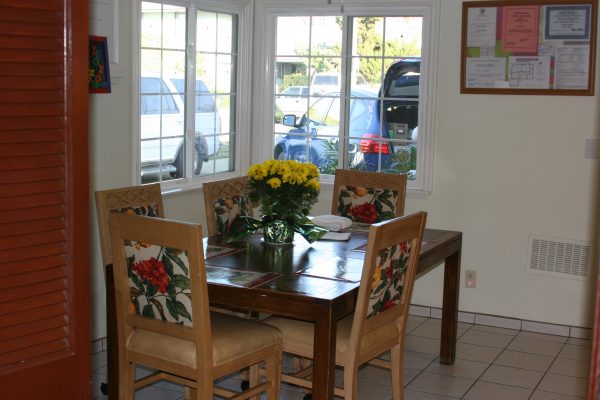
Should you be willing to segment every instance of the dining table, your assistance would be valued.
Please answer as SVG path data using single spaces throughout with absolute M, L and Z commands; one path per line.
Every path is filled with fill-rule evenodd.
M 333 399 L 335 372 L 336 327 L 338 320 L 353 312 L 358 291 L 368 236 L 368 230 L 351 231 L 348 240 L 320 240 L 310 243 L 297 233 L 293 245 L 273 245 L 264 242 L 261 234 L 253 234 L 241 241 L 229 243 L 220 236 L 205 237 L 205 259 L 210 305 L 252 310 L 259 312 L 313 322 L 315 326 L 314 335 L 313 380 L 312 398 L 316 400 Z M 426 228 L 421 248 L 416 279 L 420 278 L 439 266 L 444 267 L 442 316 L 439 362 L 443 364 L 454 364 L 456 348 L 462 232 Z
M 353 312 L 357 295 L 368 236 L 366 229 L 351 231 L 348 240 L 319 240 L 309 244 L 297 233 L 292 245 L 278 246 L 264 243 L 260 234 L 254 234 L 241 241 L 229 244 L 221 235 L 204 238 L 205 265 L 211 306 L 255 311 L 313 322 L 315 326 L 312 399 L 316 400 L 333 399 L 335 372 L 336 329 L 338 320 Z M 421 247 L 416 280 L 439 267 L 444 267 L 443 285 L 441 333 L 439 360 L 440 364 L 454 364 L 456 347 L 462 232 L 426 228 Z M 113 271 L 111 263 L 106 266 L 107 306 L 107 377 L 108 385 L 104 384 L 103 390 L 111 400 L 118 400 L 118 355 Z

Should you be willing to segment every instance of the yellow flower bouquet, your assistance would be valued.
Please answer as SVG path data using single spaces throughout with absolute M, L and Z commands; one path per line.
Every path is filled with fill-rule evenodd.
M 233 229 L 237 234 L 234 238 L 244 234 L 251 234 L 262 227 L 265 237 L 265 242 L 280 244 L 290 243 L 293 239 L 294 232 L 300 233 L 307 241 L 312 242 L 322 236 L 328 230 L 314 226 L 306 216 L 311 207 L 317 201 L 320 187 L 319 179 L 319 169 L 312 163 L 303 163 L 293 160 L 268 160 L 263 163 L 252 165 L 247 172 L 248 178 L 249 196 L 255 205 L 260 205 L 263 216 L 262 222 L 245 216 L 241 221 L 245 224 Z

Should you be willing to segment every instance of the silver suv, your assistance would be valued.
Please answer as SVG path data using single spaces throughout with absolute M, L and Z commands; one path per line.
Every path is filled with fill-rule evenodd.
M 140 86 L 141 90 L 141 173 L 143 182 L 155 181 L 161 173 L 164 179 L 179 178 L 184 175 L 184 154 L 185 118 L 183 97 L 183 82 L 164 80 L 159 77 L 142 77 Z M 213 96 L 208 95 L 208 90 L 203 81 L 196 81 L 197 96 L 195 118 L 194 169 L 194 174 L 198 175 L 201 171 L 203 162 L 208 161 L 208 157 L 219 151 L 219 140 L 215 140 L 216 135 L 221 134 L 221 122 Z M 181 84 L 181 90 L 177 88 L 176 84 Z

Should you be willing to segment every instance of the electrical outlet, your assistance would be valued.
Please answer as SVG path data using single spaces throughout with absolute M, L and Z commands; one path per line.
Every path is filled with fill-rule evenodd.
M 476 271 L 472 270 L 466 270 L 465 273 L 465 287 L 468 288 L 475 288 L 476 286 Z

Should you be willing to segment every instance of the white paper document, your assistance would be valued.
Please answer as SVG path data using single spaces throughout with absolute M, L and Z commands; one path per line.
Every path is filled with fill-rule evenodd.
M 551 58 L 548 56 L 540 56 L 538 57 L 509 57 L 509 80 L 511 88 L 522 88 L 545 89 L 550 89 L 550 62 Z
M 501 87 L 501 83 L 506 81 L 506 58 L 475 58 L 471 57 L 466 59 L 466 88 L 492 88 Z
M 468 9 L 468 18 L 467 47 L 471 47 L 496 46 L 496 19 L 497 7 L 473 7 Z
M 589 65 L 589 46 L 585 45 L 574 45 L 572 46 L 556 46 L 555 69 L 555 89 L 588 89 Z
M 350 236 L 351 236 L 351 232 L 328 232 L 320 238 L 322 239 L 320 240 L 329 240 L 344 241 L 349 240 Z

